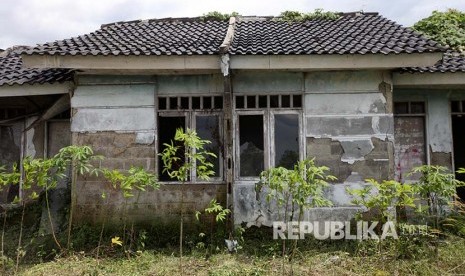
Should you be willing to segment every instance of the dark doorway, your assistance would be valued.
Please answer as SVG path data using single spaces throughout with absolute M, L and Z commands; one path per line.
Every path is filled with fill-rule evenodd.
M 454 146 L 454 164 L 456 170 L 460 168 L 465 168 L 465 115 L 452 115 L 453 144 Z M 457 189 L 457 193 L 460 198 L 465 201 L 465 187 L 461 187 Z M 456 178 L 462 181 L 465 181 L 465 174 L 456 174 Z

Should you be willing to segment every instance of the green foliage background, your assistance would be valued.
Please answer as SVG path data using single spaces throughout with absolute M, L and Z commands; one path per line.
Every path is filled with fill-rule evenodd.
M 454 9 L 449 9 L 445 12 L 433 11 L 432 15 L 419 21 L 413 25 L 413 29 L 424 34 L 428 37 L 440 43 L 445 46 L 449 46 L 453 49 L 461 52 L 465 51 L 465 12 Z

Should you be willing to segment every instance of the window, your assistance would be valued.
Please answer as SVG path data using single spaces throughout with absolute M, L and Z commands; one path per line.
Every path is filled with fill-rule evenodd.
M 397 181 L 413 181 L 418 179 L 419 175 L 408 175 L 409 172 L 415 167 L 422 165 L 426 163 L 426 149 L 425 118 L 426 110 L 424 102 L 394 102 L 394 122 L 395 130 L 394 134 L 395 138 L 395 177 Z
M 210 162 L 214 165 L 213 169 L 215 174 L 211 177 L 212 181 L 221 180 L 222 176 L 222 153 L 220 148 L 222 136 L 221 133 L 221 116 L 220 111 L 223 105 L 223 98 L 220 96 L 184 96 L 179 97 L 158 97 L 158 153 L 163 151 L 165 143 L 171 143 L 178 128 L 186 129 L 187 128 L 194 129 L 200 138 L 211 141 L 205 149 L 216 154 L 218 158 L 210 158 Z M 158 167 L 159 177 L 161 181 L 177 181 L 170 178 L 167 173 L 163 173 L 163 163 L 160 156 L 158 162 Z M 195 174 L 195 169 L 190 173 L 189 182 L 199 182 Z M 184 160 L 181 158 L 177 166 L 180 166 Z
M 258 177 L 260 173 L 267 168 L 281 166 L 291 169 L 301 156 L 299 150 L 301 147 L 302 139 L 300 139 L 301 120 L 302 95 L 249 95 L 245 96 L 239 95 L 235 97 L 236 117 L 236 167 L 236 177 L 243 179 L 254 178 Z
M 463 115 L 465 112 L 465 100 L 463 101 L 451 101 L 451 112 L 452 114 Z

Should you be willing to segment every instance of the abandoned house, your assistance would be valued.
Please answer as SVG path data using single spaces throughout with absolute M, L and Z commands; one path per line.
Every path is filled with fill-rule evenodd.
M 374 13 L 348 13 L 335 20 L 321 19 L 299 22 L 286 22 L 270 17 L 233 17 L 227 22 L 190 18 L 143 20 L 108 24 L 89 34 L 32 47 L 7 48 L 0 56 L 0 162 L 8 166 L 28 155 L 38 157 L 50 156 L 66 145 L 90 145 L 97 153 L 105 156 L 101 166 L 118 169 L 140 166 L 157 172 L 163 185 L 160 190 L 143 193 L 129 206 L 129 214 L 135 222 L 167 221 L 179 213 L 180 185 L 161 173 L 162 167 L 158 154 L 179 127 L 195 129 L 201 137 L 212 141 L 208 148 L 219 156 L 214 165 L 215 175 L 208 181 L 200 181 L 192 171 L 186 189 L 184 205 L 187 211 L 203 210 L 213 197 L 233 210 L 234 222 L 269 226 L 274 212 L 254 191 L 260 171 L 275 166 L 291 167 L 300 158 L 315 157 L 318 165 L 326 165 L 337 178 L 326 192 L 335 207 L 315 209 L 308 213 L 308 219 L 348 219 L 359 209 L 351 204 L 345 188 L 363 186 L 367 178 L 411 181 L 408 171 L 419 164 L 439 164 L 454 169 L 465 165 L 465 57 L 450 52 L 433 41 Z M 79 177 L 77 185 L 76 220 L 96 222 L 104 216 L 118 222 L 124 199 L 99 177 Z M 9 202 L 19 191 L 12 186 L 1 193 L 1 202 Z M 100 196 L 106 190 L 111 200 L 104 202 Z

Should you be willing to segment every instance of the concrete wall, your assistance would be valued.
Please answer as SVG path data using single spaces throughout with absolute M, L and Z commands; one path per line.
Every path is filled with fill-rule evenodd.
M 305 105 L 307 157 L 315 157 L 318 164 L 327 166 L 331 169 L 331 173 L 338 178 L 328 191 L 328 196 L 332 199 L 336 206 L 351 206 L 350 199 L 345 192 L 345 188 L 362 185 L 367 178 L 373 178 L 379 181 L 392 178 L 393 172 L 393 134 L 392 97 L 392 83 L 389 72 L 375 71 L 334 71 L 332 72 L 315 72 L 307 73 L 305 80 Z
M 388 72 L 378 71 L 278 72 L 234 71 L 231 77 L 233 95 L 241 94 L 301 94 L 304 98 L 302 113 L 303 146 L 301 150 L 302 157 L 315 157 L 318 165 L 328 166 L 337 179 L 325 193 L 337 208 L 321 209 L 323 217 L 351 218 L 357 209 L 350 204 L 351 198 L 345 193 L 348 187 L 357 188 L 363 186 L 367 178 L 381 180 L 394 178 L 394 130 L 392 81 Z M 73 117 L 72 122 L 73 144 L 92 145 L 97 153 L 108 157 L 99 165 L 124 170 L 134 164 L 156 172 L 157 164 L 156 147 L 157 143 L 156 96 L 197 95 L 217 94 L 224 91 L 221 75 L 195 75 L 165 76 L 112 76 L 81 76 L 72 99 Z M 427 100 L 426 132 L 430 161 L 435 164 L 451 165 L 452 143 L 449 109 L 449 98 L 463 96 L 463 92 L 449 92 L 446 96 L 443 91 L 395 90 L 395 100 Z M 116 222 L 120 217 L 124 199 L 100 178 L 81 178 L 78 184 L 78 217 L 83 220 L 96 221 L 103 217 L 110 217 Z M 255 189 L 256 180 L 242 180 L 235 178 L 231 198 L 235 224 L 244 222 L 250 225 L 270 225 L 277 213 Z M 180 194 L 179 185 L 167 184 L 159 191 L 151 191 L 130 200 L 129 215 L 136 221 L 152 220 L 148 213 L 166 219 L 175 217 L 178 211 Z M 214 196 L 224 203 L 228 192 L 224 183 L 211 184 L 190 184 L 186 190 L 186 210 L 192 212 L 203 209 Z M 318 217 L 316 209 L 306 214 L 309 219 Z M 110 195 L 106 202 L 100 196 L 104 190 Z
M 274 93 L 282 94 L 297 93 L 304 95 L 303 118 L 304 147 L 300 150 L 303 157 L 315 157 L 317 165 L 324 165 L 329 167 L 338 180 L 331 184 L 325 195 L 339 208 L 325 208 L 313 210 L 305 214 L 308 220 L 321 219 L 328 216 L 340 219 L 351 219 L 358 209 L 350 203 L 351 199 L 346 192 L 347 187 L 358 188 L 363 187 L 365 178 L 373 178 L 380 180 L 392 178 L 393 172 L 393 127 L 392 104 L 392 83 L 389 72 L 375 71 L 339 71 L 317 72 L 254 72 L 239 72 L 234 75 L 232 87 L 235 94 L 249 94 Z M 263 195 L 255 193 L 255 181 L 236 180 L 234 187 L 235 224 L 244 222 L 248 225 L 271 225 L 272 221 L 277 219 L 277 212 L 274 206 L 267 203 Z
M 219 90 L 217 75 L 192 75 L 188 76 L 80 76 L 71 101 L 73 115 L 71 128 L 73 137 L 73 144 L 91 146 L 97 154 L 103 155 L 106 159 L 95 165 L 112 169 L 127 170 L 132 166 L 142 167 L 153 172 L 157 172 L 157 137 L 156 126 L 157 117 L 156 98 L 160 95 L 210 94 Z M 181 192 L 181 184 L 166 184 L 158 191 L 149 190 L 142 193 L 138 193 L 125 204 L 126 199 L 106 181 L 100 177 L 80 177 L 76 187 L 77 200 L 76 217 L 77 221 L 97 223 L 106 218 L 107 222 L 116 224 L 122 221 L 124 212 L 127 212 L 128 221 L 146 224 L 166 223 L 177 217 L 180 212 Z M 192 215 L 198 210 L 203 210 L 213 198 L 217 198 L 220 202 L 225 203 L 226 189 L 224 183 L 208 184 L 185 184 L 184 209 L 186 213 Z M 101 196 L 103 192 L 108 195 L 104 200 Z

